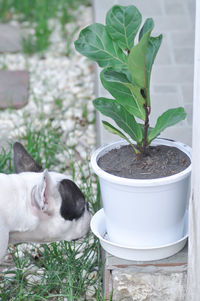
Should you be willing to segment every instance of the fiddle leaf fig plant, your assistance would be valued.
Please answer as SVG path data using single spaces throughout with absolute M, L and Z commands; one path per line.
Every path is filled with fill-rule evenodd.
M 163 113 L 158 119 L 154 127 L 150 127 L 149 118 L 151 111 L 150 86 L 151 72 L 153 64 L 162 41 L 162 34 L 156 37 L 150 36 L 154 27 L 154 20 L 148 17 L 141 28 L 142 16 L 138 9 L 134 6 L 123 6 L 115 5 L 107 12 L 106 19 L 106 25 L 95 23 L 87 27 L 81 31 L 78 40 L 74 41 L 76 50 L 88 58 L 97 62 L 102 69 L 100 77 L 103 87 L 111 94 L 114 99 L 99 97 L 93 101 L 94 107 L 104 115 L 113 119 L 119 128 L 117 128 L 106 121 L 103 122 L 104 127 L 109 131 L 127 140 L 134 149 L 137 154 L 145 154 L 150 144 L 162 131 L 186 118 L 186 113 L 182 107 L 170 109 Z M 134 41 L 138 35 L 138 42 Z

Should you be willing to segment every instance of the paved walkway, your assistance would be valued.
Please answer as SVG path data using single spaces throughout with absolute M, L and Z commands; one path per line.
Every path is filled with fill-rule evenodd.
M 9 52 L 13 53 L 18 52 L 23 50 L 21 40 L 23 33 L 20 29 L 19 27 L 12 26 L 8 24 L 0 24 L 0 52 Z
M 24 71 L 20 71 L 0 70 L 0 109 L 13 108 L 18 109 L 24 106 L 28 103 L 28 96 L 29 76 L 27 71 L 23 70 Z M 23 32 L 17 27 L 12 26 L 8 24 L 0 24 L 0 53 L 14 53 L 19 52 L 23 50 L 22 44 L 22 40 Z
M 22 107 L 28 103 L 28 86 L 29 76 L 27 71 L 15 71 L 3 70 L 1 71 L 0 72 L 0 109 L 5 109 L 9 107 L 13 108 L 18 109 Z

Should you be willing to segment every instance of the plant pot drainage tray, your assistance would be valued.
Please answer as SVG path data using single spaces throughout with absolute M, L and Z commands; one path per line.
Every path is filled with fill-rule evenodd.
M 99 238 L 102 248 L 109 253 L 117 257 L 128 260 L 145 261 L 158 260 L 169 257 L 179 252 L 185 245 L 187 241 L 188 235 L 188 212 L 186 212 L 185 219 L 184 233 L 182 238 L 172 243 L 166 245 L 162 245 L 157 247 L 146 247 L 132 246 L 134 247 L 120 245 L 110 241 L 106 231 L 105 220 L 104 209 L 101 209 L 94 215 L 91 221 L 91 229 L 94 234 Z

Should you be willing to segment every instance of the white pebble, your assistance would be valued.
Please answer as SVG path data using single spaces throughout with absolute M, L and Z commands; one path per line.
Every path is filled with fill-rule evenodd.
M 75 125 L 75 121 L 71 119 L 67 119 L 69 120 L 62 121 L 61 120 L 60 125 L 64 131 L 71 132 L 73 129 L 74 131 Z

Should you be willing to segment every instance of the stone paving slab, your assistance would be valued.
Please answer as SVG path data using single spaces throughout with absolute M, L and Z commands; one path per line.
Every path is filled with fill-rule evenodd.
M 22 46 L 22 41 L 23 31 L 18 27 L 13 26 L 8 24 L 0 24 L 0 52 L 17 52 L 22 51 L 23 47 Z
M 17 109 L 21 108 L 27 104 L 28 100 L 29 75 L 27 71 L 11 71 L 3 70 L 1 71 L 0 72 L 0 109 L 4 109 L 10 107 L 16 109 Z
M 112 301 L 119 301 L 121 300 L 132 301 L 184 301 L 186 294 L 187 270 L 177 271 L 172 271 L 168 270 L 164 272 L 159 270 L 152 269 L 148 271 L 136 270 L 133 267 L 125 271 L 114 270 L 112 274 L 113 292 Z

